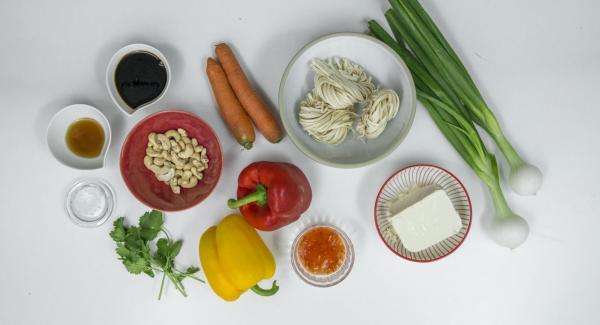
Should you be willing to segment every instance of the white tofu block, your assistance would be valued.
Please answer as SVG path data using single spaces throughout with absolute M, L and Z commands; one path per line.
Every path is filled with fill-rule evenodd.
M 458 233 L 462 226 L 460 217 L 454 208 L 449 198 L 444 190 L 436 189 L 412 204 L 397 212 L 393 210 L 393 206 L 401 206 L 401 203 L 391 204 L 393 214 L 390 219 L 390 223 L 402 242 L 404 247 L 411 252 L 417 252 L 425 249 Z M 399 200 L 404 199 L 400 196 Z

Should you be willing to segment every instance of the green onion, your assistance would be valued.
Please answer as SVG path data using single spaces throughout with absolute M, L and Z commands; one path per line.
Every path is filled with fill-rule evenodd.
M 392 48 L 405 62 L 411 71 L 417 90 L 417 96 L 443 134 L 489 189 L 496 213 L 488 227 L 491 237 L 502 246 L 514 248 L 526 241 L 529 231 L 528 223 L 510 209 L 501 190 L 497 160 L 486 148 L 475 126 L 477 124 L 490 134 L 508 160 L 511 167 L 511 185 L 514 175 L 530 180 L 516 185 L 529 185 L 529 192 L 535 187 L 533 183 L 541 183 L 541 174 L 537 168 L 525 163 L 519 156 L 503 135 L 496 119 L 487 106 L 463 64 L 428 15 L 416 0 L 390 0 L 392 8 L 384 14 L 394 36 L 393 38 L 382 26 L 372 19 L 369 23 L 369 33 Z M 527 175 L 523 175 L 523 171 L 527 171 Z
M 495 116 L 486 103 L 471 77 L 459 58 L 430 17 L 417 0 L 389 0 L 392 8 L 386 12 L 385 16 L 396 39 L 382 35 L 381 30 L 374 31 L 380 27 L 373 22 L 369 23 L 372 34 L 390 46 L 400 54 L 405 61 L 412 61 L 412 64 L 407 63 L 416 80 L 418 91 L 426 91 L 484 129 L 494 141 L 509 163 L 510 169 L 509 183 L 514 191 L 522 195 L 528 195 L 535 194 L 542 185 L 542 174 L 537 168 L 529 164 L 522 159 L 504 135 Z
M 475 127 L 471 121 L 466 119 L 452 108 L 435 98 L 424 93 L 418 93 L 419 99 L 428 111 L 438 127 L 449 141 L 489 189 L 493 200 L 494 207 L 496 212 L 489 225 L 488 229 L 491 236 L 498 244 L 512 249 L 522 244 L 528 236 L 529 227 L 526 221 L 511 210 L 507 203 L 501 190 L 497 162 L 495 156 L 487 151 Z

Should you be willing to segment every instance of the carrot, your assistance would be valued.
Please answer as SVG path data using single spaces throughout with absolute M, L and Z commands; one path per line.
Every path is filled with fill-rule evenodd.
M 254 128 L 248 115 L 244 110 L 234 93 L 227 80 L 226 74 L 220 64 L 210 57 L 207 62 L 206 72 L 208 77 L 223 119 L 238 142 L 246 149 L 251 149 L 255 138 Z
M 248 80 L 230 47 L 225 42 L 217 45 L 215 50 L 217 57 L 226 73 L 228 81 L 245 111 L 247 112 L 258 129 L 270 142 L 275 143 L 279 142 L 283 137 L 283 132 L 279 124 L 269 108 L 251 85 Z

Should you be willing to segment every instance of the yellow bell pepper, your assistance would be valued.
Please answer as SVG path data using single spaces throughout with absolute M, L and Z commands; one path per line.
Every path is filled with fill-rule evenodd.
M 242 216 L 232 214 L 227 216 L 217 225 L 206 230 L 199 241 L 199 252 L 201 264 L 208 282 L 215 293 L 226 301 L 234 301 L 243 293 L 249 289 L 260 295 L 267 296 L 273 295 L 279 290 L 275 280 L 271 289 L 262 289 L 256 284 L 262 280 L 270 278 L 275 274 L 275 261 L 273 256 L 254 228 L 249 225 Z

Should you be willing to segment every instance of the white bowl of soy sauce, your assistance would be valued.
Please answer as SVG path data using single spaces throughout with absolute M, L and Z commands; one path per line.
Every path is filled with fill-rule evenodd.
M 143 44 L 131 44 L 122 48 L 115 53 L 109 62 L 106 74 L 106 82 L 109 93 L 113 101 L 121 110 L 127 114 L 132 114 L 155 103 L 163 97 L 169 86 L 171 77 L 170 68 L 165 56 L 157 49 L 149 45 Z

